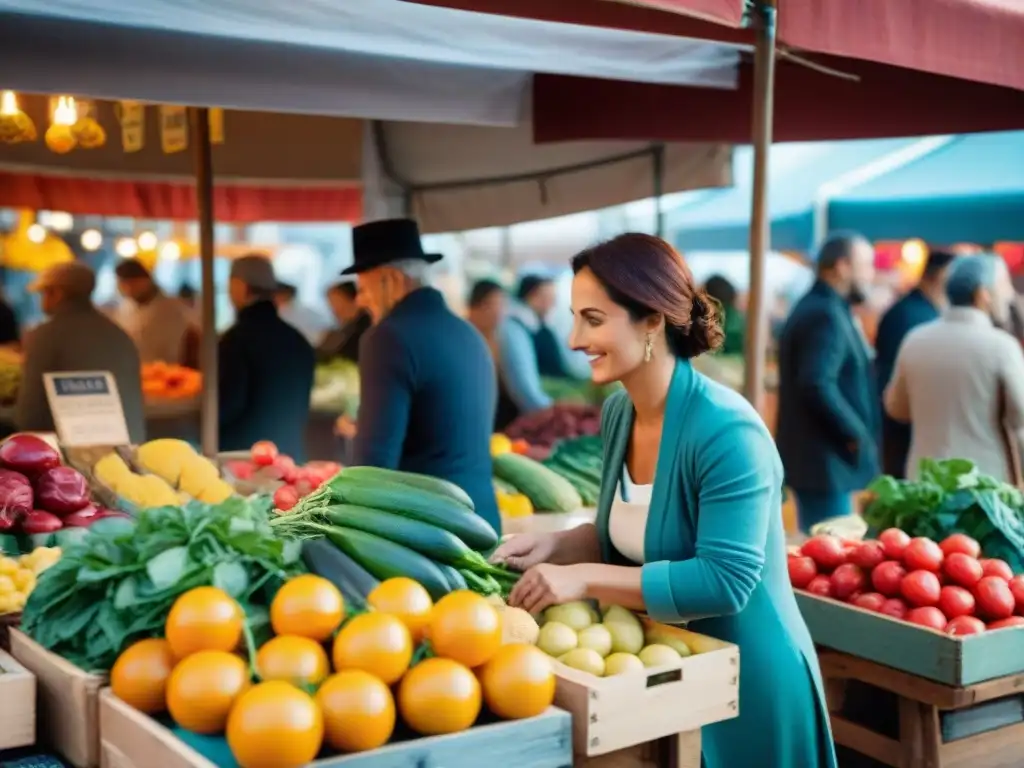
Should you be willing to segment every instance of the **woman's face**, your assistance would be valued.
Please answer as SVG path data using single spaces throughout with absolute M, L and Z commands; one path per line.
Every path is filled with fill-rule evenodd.
M 646 337 L 649 331 L 645 322 L 633 322 L 626 309 L 613 302 L 608 294 L 589 268 L 583 268 L 573 279 L 571 299 L 574 321 L 569 341 L 572 348 L 586 353 L 590 359 L 593 382 L 602 384 L 619 381 L 643 364 Z

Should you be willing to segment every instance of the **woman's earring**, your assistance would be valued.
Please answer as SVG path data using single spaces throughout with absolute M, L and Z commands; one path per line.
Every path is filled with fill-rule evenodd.
M 645 343 L 644 356 L 644 362 L 648 362 L 651 360 L 653 349 L 653 345 L 652 338 L 651 334 L 647 334 Z

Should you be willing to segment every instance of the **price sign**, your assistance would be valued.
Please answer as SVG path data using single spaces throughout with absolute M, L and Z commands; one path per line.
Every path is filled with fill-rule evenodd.
M 129 445 L 130 439 L 121 401 L 115 380 L 109 372 L 44 373 L 44 381 L 47 395 L 57 432 L 63 445 L 72 448 Z

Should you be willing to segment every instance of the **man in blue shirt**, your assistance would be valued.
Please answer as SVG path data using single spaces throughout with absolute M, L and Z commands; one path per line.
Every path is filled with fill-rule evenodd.
M 882 317 L 876 335 L 876 370 L 879 401 L 891 379 L 900 346 L 908 333 L 915 327 L 938 319 L 945 302 L 945 286 L 949 268 L 955 257 L 949 252 L 933 250 L 929 255 L 921 278 L 917 286 L 896 302 Z M 882 410 L 882 468 L 885 473 L 903 479 L 911 438 L 910 425 L 897 422 Z
M 441 293 L 426 285 L 427 267 L 442 256 L 423 252 L 416 223 L 406 218 L 370 222 L 353 228 L 354 264 L 342 273 L 358 275 L 360 302 L 372 318 L 373 327 L 363 335 L 360 345 L 360 401 L 355 442 L 355 464 L 414 472 L 442 478 L 462 487 L 472 499 L 477 513 L 500 532 L 500 523 L 492 481 L 492 468 L 489 445 L 496 404 L 495 370 L 485 341 L 477 330 L 449 310 Z

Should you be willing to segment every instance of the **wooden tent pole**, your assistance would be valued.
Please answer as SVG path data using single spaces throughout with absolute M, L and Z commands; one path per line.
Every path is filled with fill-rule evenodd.
M 752 141 L 754 149 L 753 188 L 749 246 L 750 256 L 750 270 L 745 347 L 744 394 L 759 412 L 763 412 L 765 397 L 765 376 L 768 339 L 768 324 L 766 274 L 767 257 L 770 246 L 770 223 L 768 213 L 768 161 L 772 140 L 777 17 L 776 0 L 759 0 L 752 10 L 754 27 L 757 35 L 754 57 L 754 91 Z
M 207 108 L 191 108 L 192 142 L 195 155 L 195 179 L 201 267 L 200 301 L 201 317 L 200 366 L 203 378 L 201 409 L 201 447 L 204 455 L 212 457 L 218 452 L 218 372 L 216 314 L 216 291 L 214 271 L 215 250 L 212 153 L 210 138 L 209 113 Z

